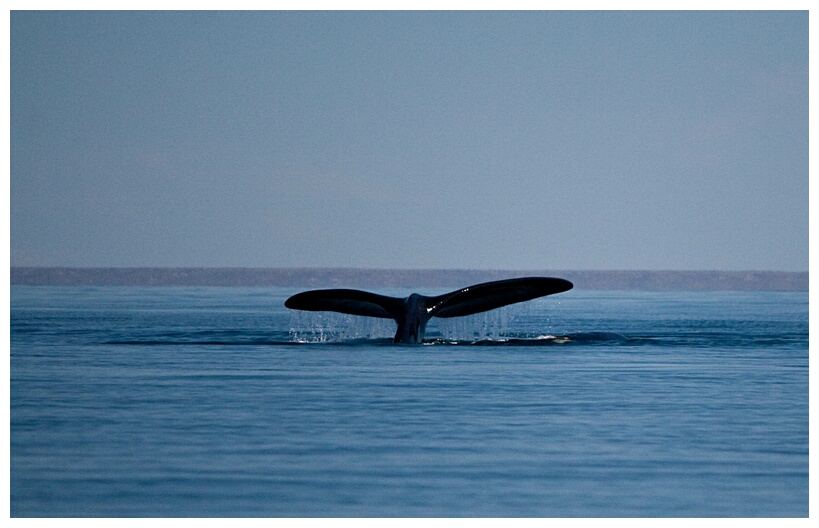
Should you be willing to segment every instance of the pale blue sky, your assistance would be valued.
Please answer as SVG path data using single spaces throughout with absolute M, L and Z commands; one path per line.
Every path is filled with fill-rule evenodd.
M 13 12 L 11 21 L 11 265 L 80 266 L 294 266 L 513 269 L 690 269 L 807 271 L 808 267 L 808 12 L 417 12 L 363 13 Z

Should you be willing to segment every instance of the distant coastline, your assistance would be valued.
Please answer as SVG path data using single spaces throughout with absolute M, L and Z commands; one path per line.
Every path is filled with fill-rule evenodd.
M 576 289 L 595 290 L 687 290 L 710 291 L 720 290 L 757 291 L 809 291 L 809 272 L 741 271 L 609 271 L 591 270 L 581 271 L 559 270 L 434 270 L 331 268 L 92 268 L 66 267 L 10 267 L 10 281 L 12 285 L 47 285 L 52 286 L 73 285 L 122 286 L 250 286 L 387 288 L 456 287 L 517 276 L 553 276 L 565 278 L 573 282 Z

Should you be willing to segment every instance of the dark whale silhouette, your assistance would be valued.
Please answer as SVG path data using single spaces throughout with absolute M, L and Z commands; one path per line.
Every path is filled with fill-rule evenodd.
M 394 343 L 422 343 L 427 323 L 433 317 L 444 318 L 466 316 L 541 297 L 566 291 L 574 287 L 571 282 L 558 278 L 536 277 L 524 277 L 477 284 L 438 296 L 431 297 L 414 293 L 405 298 L 390 297 L 356 289 L 331 289 L 306 291 L 295 295 L 285 301 L 285 306 L 292 309 L 312 311 L 331 311 L 354 315 L 394 319 L 398 325 Z

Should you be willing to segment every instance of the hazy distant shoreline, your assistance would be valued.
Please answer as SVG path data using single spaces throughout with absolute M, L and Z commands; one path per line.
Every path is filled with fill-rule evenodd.
M 434 270 L 331 268 L 88 268 L 66 267 L 11 267 L 10 279 L 11 285 L 52 285 L 147 286 L 271 286 L 314 287 L 404 287 L 409 288 L 432 287 L 458 287 L 480 282 L 520 276 L 555 276 L 572 280 L 576 289 L 597 290 L 670 290 L 809 291 L 809 272 L 737 271 L 611 271 L 590 270 L 582 271 L 558 270 Z

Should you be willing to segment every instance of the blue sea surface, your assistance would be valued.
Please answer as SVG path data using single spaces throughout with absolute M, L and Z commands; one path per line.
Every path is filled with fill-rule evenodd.
M 282 302 L 297 290 L 281 288 L 131 287 L 11 287 L 10 329 L 10 506 L 12 517 L 74 516 L 489 517 L 661 516 L 800 517 L 808 516 L 808 294 L 767 292 L 603 292 L 576 290 L 460 320 L 431 321 L 424 345 L 393 345 L 391 322 L 348 316 L 290 312 Z

